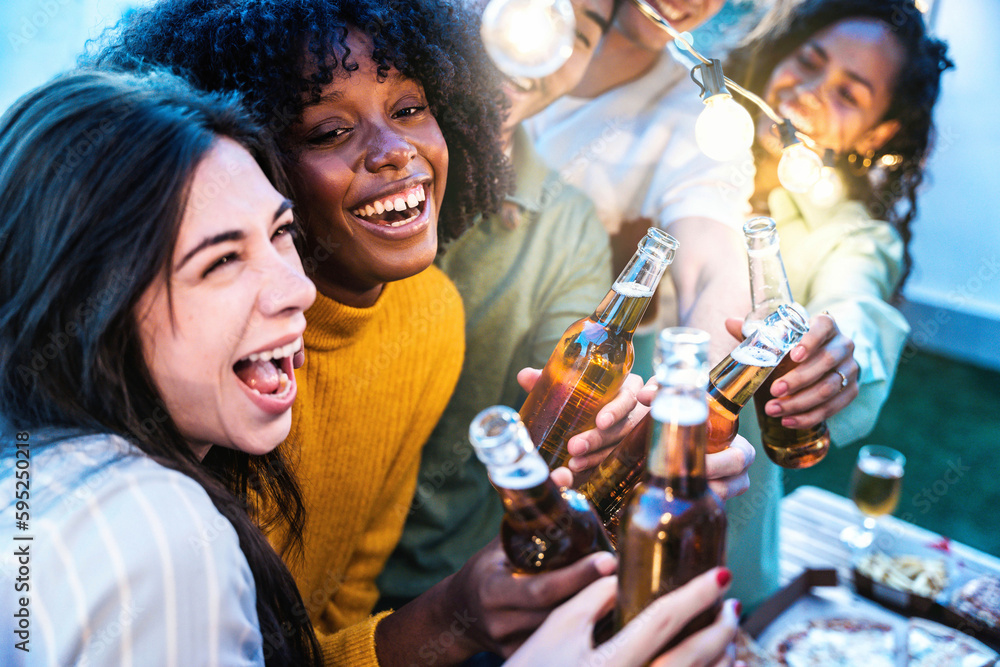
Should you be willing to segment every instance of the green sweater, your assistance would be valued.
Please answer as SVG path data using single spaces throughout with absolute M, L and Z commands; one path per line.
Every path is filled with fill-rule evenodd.
M 463 299 L 466 315 L 466 356 L 456 391 L 423 451 L 416 493 L 399 543 L 378 580 L 383 609 L 416 596 L 461 567 L 469 557 L 497 535 L 503 508 L 482 464 L 474 457 L 468 441 L 468 427 L 473 417 L 484 408 L 501 403 L 518 409 L 525 396 L 515 380 L 517 372 L 527 366 L 542 367 L 569 323 L 591 314 L 612 284 L 609 240 L 592 204 L 581 192 L 567 185 L 535 153 L 522 129 L 517 132 L 512 146 L 517 189 L 505 205 L 507 213 L 516 208 L 521 221 L 511 230 L 498 215 L 485 219 L 449 246 L 437 264 L 455 283 Z

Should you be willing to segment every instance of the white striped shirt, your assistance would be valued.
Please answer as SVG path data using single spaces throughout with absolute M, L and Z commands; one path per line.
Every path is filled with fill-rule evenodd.
M 263 665 L 263 648 L 256 610 L 256 591 L 253 577 L 232 525 L 218 512 L 202 487 L 189 477 L 159 465 L 120 438 L 112 436 L 90 436 L 30 447 L 30 493 L 28 530 L 17 530 L 16 516 L 14 443 L 4 438 L 0 470 L 0 665 L 166 667 Z M 12 615 L 21 608 L 22 597 L 28 598 L 29 653 L 17 648 L 20 619 Z M 27 559 L 28 575 L 21 569 Z

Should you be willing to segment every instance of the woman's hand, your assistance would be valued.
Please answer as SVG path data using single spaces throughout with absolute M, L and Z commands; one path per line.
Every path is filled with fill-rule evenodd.
M 575 473 L 582 473 L 597 467 L 607 456 L 611 450 L 647 413 L 655 392 L 655 384 L 652 380 L 644 386 L 641 377 L 635 374 L 629 374 L 619 392 L 598 414 L 596 420 L 597 427 L 574 436 L 567 441 L 567 450 L 572 457 L 568 462 L 568 467 Z M 530 393 L 541 374 L 541 370 L 526 368 L 518 372 L 517 379 L 522 388 Z
M 506 663 L 507 667 L 545 665 L 552 667 L 604 664 L 624 667 L 645 664 L 695 616 L 716 602 L 728 586 L 729 576 L 723 568 L 714 568 L 674 592 L 655 601 L 611 639 L 595 648 L 592 639 L 595 624 L 614 607 L 617 589 L 616 577 L 605 577 L 595 582 L 550 614 L 542 625 Z M 738 622 L 737 601 L 727 601 L 713 624 L 692 636 L 654 661 L 654 667 L 673 667 L 729 665 L 733 659 L 732 643 Z
M 857 381 L 859 368 L 853 357 L 854 345 L 852 340 L 840 332 L 832 316 L 825 312 L 812 317 L 809 330 L 788 354 L 798 365 L 772 384 L 771 391 L 774 398 L 766 402 L 765 411 L 768 415 L 781 418 L 781 425 L 789 428 L 809 428 L 836 414 L 849 404 L 859 393 Z M 727 329 L 736 336 L 742 324 L 742 320 L 731 318 L 726 321 Z
M 376 630 L 376 643 L 379 662 L 384 667 L 411 664 L 413 655 L 432 655 L 444 665 L 459 662 L 479 652 L 488 651 L 507 657 L 515 651 L 555 608 L 596 580 L 614 573 L 617 568 L 617 558 L 609 552 L 595 553 L 559 570 L 529 575 L 516 574 L 513 570 L 497 538 L 471 557 L 461 569 L 381 621 Z M 552 478 L 559 487 L 567 487 L 573 476 L 565 467 L 552 471 Z
M 712 454 L 706 454 L 706 476 L 712 489 L 723 501 L 742 494 L 748 490 L 750 484 L 748 471 L 755 458 L 755 451 L 752 445 L 742 436 L 736 435 L 728 447 L 722 451 Z

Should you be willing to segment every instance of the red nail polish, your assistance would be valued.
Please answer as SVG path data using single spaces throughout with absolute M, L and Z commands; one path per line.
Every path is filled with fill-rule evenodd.
M 734 603 L 734 611 L 736 616 L 738 617 L 741 615 L 742 609 L 742 603 L 738 600 L 737 599 Z
M 721 568 L 717 574 L 717 583 L 720 588 L 722 588 L 728 585 L 732 579 L 732 574 L 730 570 L 726 568 Z

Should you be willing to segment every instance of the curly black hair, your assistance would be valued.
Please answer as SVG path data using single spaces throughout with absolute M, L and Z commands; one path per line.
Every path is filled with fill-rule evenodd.
M 838 156 L 838 169 L 846 179 L 850 196 L 865 203 L 870 214 L 893 225 L 904 241 L 904 271 L 896 290 L 897 296 L 910 271 L 912 263 L 909 248 L 912 233 L 910 226 L 917 213 L 917 191 L 923 180 L 926 161 L 932 147 L 934 132 L 932 112 L 940 93 L 940 74 L 955 65 L 947 56 L 947 44 L 929 35 L 921 13 L 912 0 L 807 0 L 795 12 L 794 18 L 785 26 L 733 52 L 725 68 L 727 73 L 750 90 L 759 93 L 763 91 L 774 68 L 814 34 L 842 20 L 861 17 L 877 19 L 888 26 L 904 50 L 904 61 L 894 87 L 889 107 L 880 121 L 898 120 L 901 127 L 894 137 L 872 155 L 864 156 L 850 154 Z M 753 115 L 761 112 L 755 107 L 747 106 Z M 871 169 L 859 168 L 865 162 L 875 166 Z
M 131 69 L 151 64 L 171 68 L 206 90 L 239 91 L 251 112 L 273 131 L 285 162 L 294 159 L 289 131 L 300 117 L 305 106 L 319 100 L 322 87 L 332 81 L 338 69 L 351 72 L 359 67 L 345 42 L 349 29 L 358 29 L 370 37 L 375 47 L 371 56 L 383 77 L 392 67 L 421 84 L 447 144 L 449 155 L 448 183 L 438 223 L 439 248 L 465 231 L 480 215 L 496 212 L 513 183 L 510 165 L 502 150 L 501 124 L 508 105 L 500 87 L 500 76 L 486 55 L 478 34 L 478 22 L 461 4 L 443 0 L 163 0 L 128 13 L 81 58 L 82 64 Z

